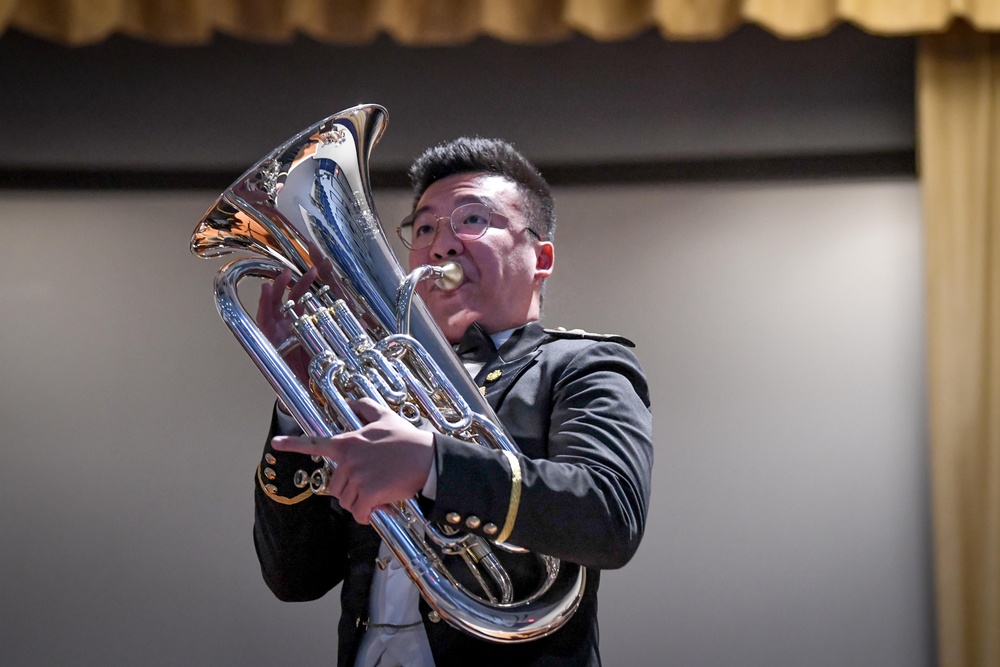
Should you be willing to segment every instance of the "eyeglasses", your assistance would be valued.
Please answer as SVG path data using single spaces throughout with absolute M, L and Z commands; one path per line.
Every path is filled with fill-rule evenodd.
M 435 217 L 426 211 L 404 219 L 396 231 L 405 247 L 411 250 L 420 250 L 429 247 L 435 240 L 440 230 L 442 221 L 447 221 L 456 237 L 463 241 L 471 241 L 481 238 L 489 228 L 493 215 L 502 218 L 506 217 L 493 210 L 483 203 L 475 202 L 458 206 L 449 217 Z M 528 227 L 527 231 L 540 238 L 536 232 Z

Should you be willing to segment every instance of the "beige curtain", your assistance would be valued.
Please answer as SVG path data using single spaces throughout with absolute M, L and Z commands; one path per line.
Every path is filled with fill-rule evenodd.
M 300 33 L 322 41 L 359 44 L 385 32 L 404 44 L 455 44 L 485 35 L 512 42 L 533 43 L 564 39 L 575 31 L 599 40 L 623 39 L 653 27 L 672 39 L 718 39 L 743 23 L 755 23 L 781 37 L 799 39 L 823 35 L 841 22 L 850 22 L 876 34 L 912 34 L 944 31 L 955 18 L 964 19 L 981 31 L 1000 30 L 1000 3 L 996 0 L 0 0 L 0 33 L 11 27 L 37 36 L 76 46 L 101 41 L 115 32 L 162 43 L 204 43 L 217 31 L 248 40 L 281 41 Z
M 925 223 L 932 485 L 938 631 L 941 667 L 994 667 L 1000 664 L 1000 36 L 979 33 L 959 25 L 947 34 L 922 38 L 918 64 L 919 163 L 923 192 Z

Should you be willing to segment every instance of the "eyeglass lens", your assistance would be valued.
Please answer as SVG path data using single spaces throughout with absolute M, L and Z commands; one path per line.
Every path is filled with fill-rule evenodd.
M 432 244 L 445 220 L 449 222 L 456 236 L 464 240 L 475 240 L 484 235 L 489 226 L 492 212 L 484 203 L 469 203 L 457 207 L 450 217 L 442 217 L 436 218 L 428 212 L 419 215 L 408 224 L 409 221 L 404 222 L 399 229 L 399 233 L 405 245 L 411 249 L 422 249 Z

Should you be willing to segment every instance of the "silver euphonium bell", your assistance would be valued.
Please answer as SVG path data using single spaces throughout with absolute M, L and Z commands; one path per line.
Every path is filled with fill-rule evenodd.
M 221 269 L 214 284 L 220 314 L 307 435 L 322 437 L 360 428 L 361 421 L 346 405 L 351 398 L 372 397 L 411 421 L 474 444 L 518 452 L 413 289 L 421 279 L 461 282 L 460 266 L 422 267 L 405 276 L 377 220 L 368 178 L 368 156 L 386 128 L 387 112 L 378 105 L 362 105 L 340 112 L 300 132 L 257 163 L 223 193 L 194 230 L 191 251 L 204 258 L 242 250 L 257 255 L 233 261 Z M 550 634 L 566 623 L 581 601 L 585 582 L 584 568 L 427 521 L 415 499 L 377 508 L 370 517 L 372 526 L 405 568 L 427 603 L 454 627 L 480 638 L 500 642 L 523 642 Z M 286 267 L 299 276 L 318 263 L 323 278 L 295 309 L 286 308 L 297 337 L 289 342 L 309 350 L 311 388 L 303 387 L 277 350 L 258 328 L 239 300 L 238 285 L 246 277 L 274 280 Z M 537 587 L 526 594 L 516 591 L 497 554 L 538 559 L 541 573 Z M 303 474 L 299 482 L 322 494 L 336 463 L 324 459 L 317 470 Z M 460 583 L 444 564 L 452 557 L 461 557 L 471 569 L 479 586 L 475 591 Z

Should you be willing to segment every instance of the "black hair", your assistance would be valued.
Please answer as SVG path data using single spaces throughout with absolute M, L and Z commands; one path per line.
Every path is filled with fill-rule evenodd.
M 543 240 L 552 241 L 555 230 L 555 209 L 550 187 L 536 167 L 510 144 L 498 139 L 461 137 L 426 149 L 410 167 L 409 174 L 414 192 L 414 207 L 429 186 L 435 182 L 452 175 L 464 173 L 488 173 L 501 175 L 515 184 L 526 207 L 525 213 L 529 228 Z

